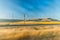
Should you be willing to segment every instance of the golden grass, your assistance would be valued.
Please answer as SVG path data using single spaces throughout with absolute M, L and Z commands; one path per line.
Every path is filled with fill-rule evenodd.
M 0 40 L 60 40 L 60 26 L 42 26 L 44 27 L 38 26 L 30 26 L 26 27 L 19 27 L 13 28 L 15 27 L 9 28 L 0 28 Z
M 60 24 L 60 22 L 53 21 L 49 22 L 40 22 L 30 21 L 26 21 L 25 24 L 28 24 L 26 25 L 31 24 Z M 9 25 L 7 24 L 12 25 L 24 24 L 24 22 L 25 21 L 22 21 L 18 22 L 0 22 L 0 25 Z
M 49 22 L 40 22 L 30 21 L 26 21 L 25 24 L 60 24 L 60 22 L 53 21 Z M 9 23 L 12 24 L 24 24 L 24 21 L 20 22 Z

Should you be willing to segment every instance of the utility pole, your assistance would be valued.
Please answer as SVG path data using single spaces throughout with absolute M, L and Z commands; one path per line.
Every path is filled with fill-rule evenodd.
M 12 24 L 13 26 L 14 15 L 14 13 L 12 13 Z
M 25 18 L 26 16 L 24 13 L 24 26 L 26 23 L 25 24 L 26 20 Z

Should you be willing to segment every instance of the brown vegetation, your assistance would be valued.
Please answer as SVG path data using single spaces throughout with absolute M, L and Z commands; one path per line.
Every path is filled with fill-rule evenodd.
M 2 28 L 1 26 L 0 31 L 0 40 L 60 40 L 60 26 L 26 26 L 28 27 L 22 26 L 24 27 L 14 27 Z

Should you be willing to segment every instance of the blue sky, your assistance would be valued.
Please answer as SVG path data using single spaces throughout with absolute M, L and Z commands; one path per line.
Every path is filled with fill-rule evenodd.
M 0 0 L 0 19 L 13 19 L 11 18 L 16 19 L 23 19 L 24 18 L 24 14 L 26 14 L 26 19 L 39 18 L 51 18 L 60 19 L 60 0 Z

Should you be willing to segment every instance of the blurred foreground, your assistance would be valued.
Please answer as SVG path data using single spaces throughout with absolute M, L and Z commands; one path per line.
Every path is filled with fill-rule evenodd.
M 20 27 L 22 26 L 18 27 L 19 26 L 13 27 L 0 27 L 0 40 L 60 40 L 60 26 L 50 26 L 46 25 L 48 26 L 24 26 Z

